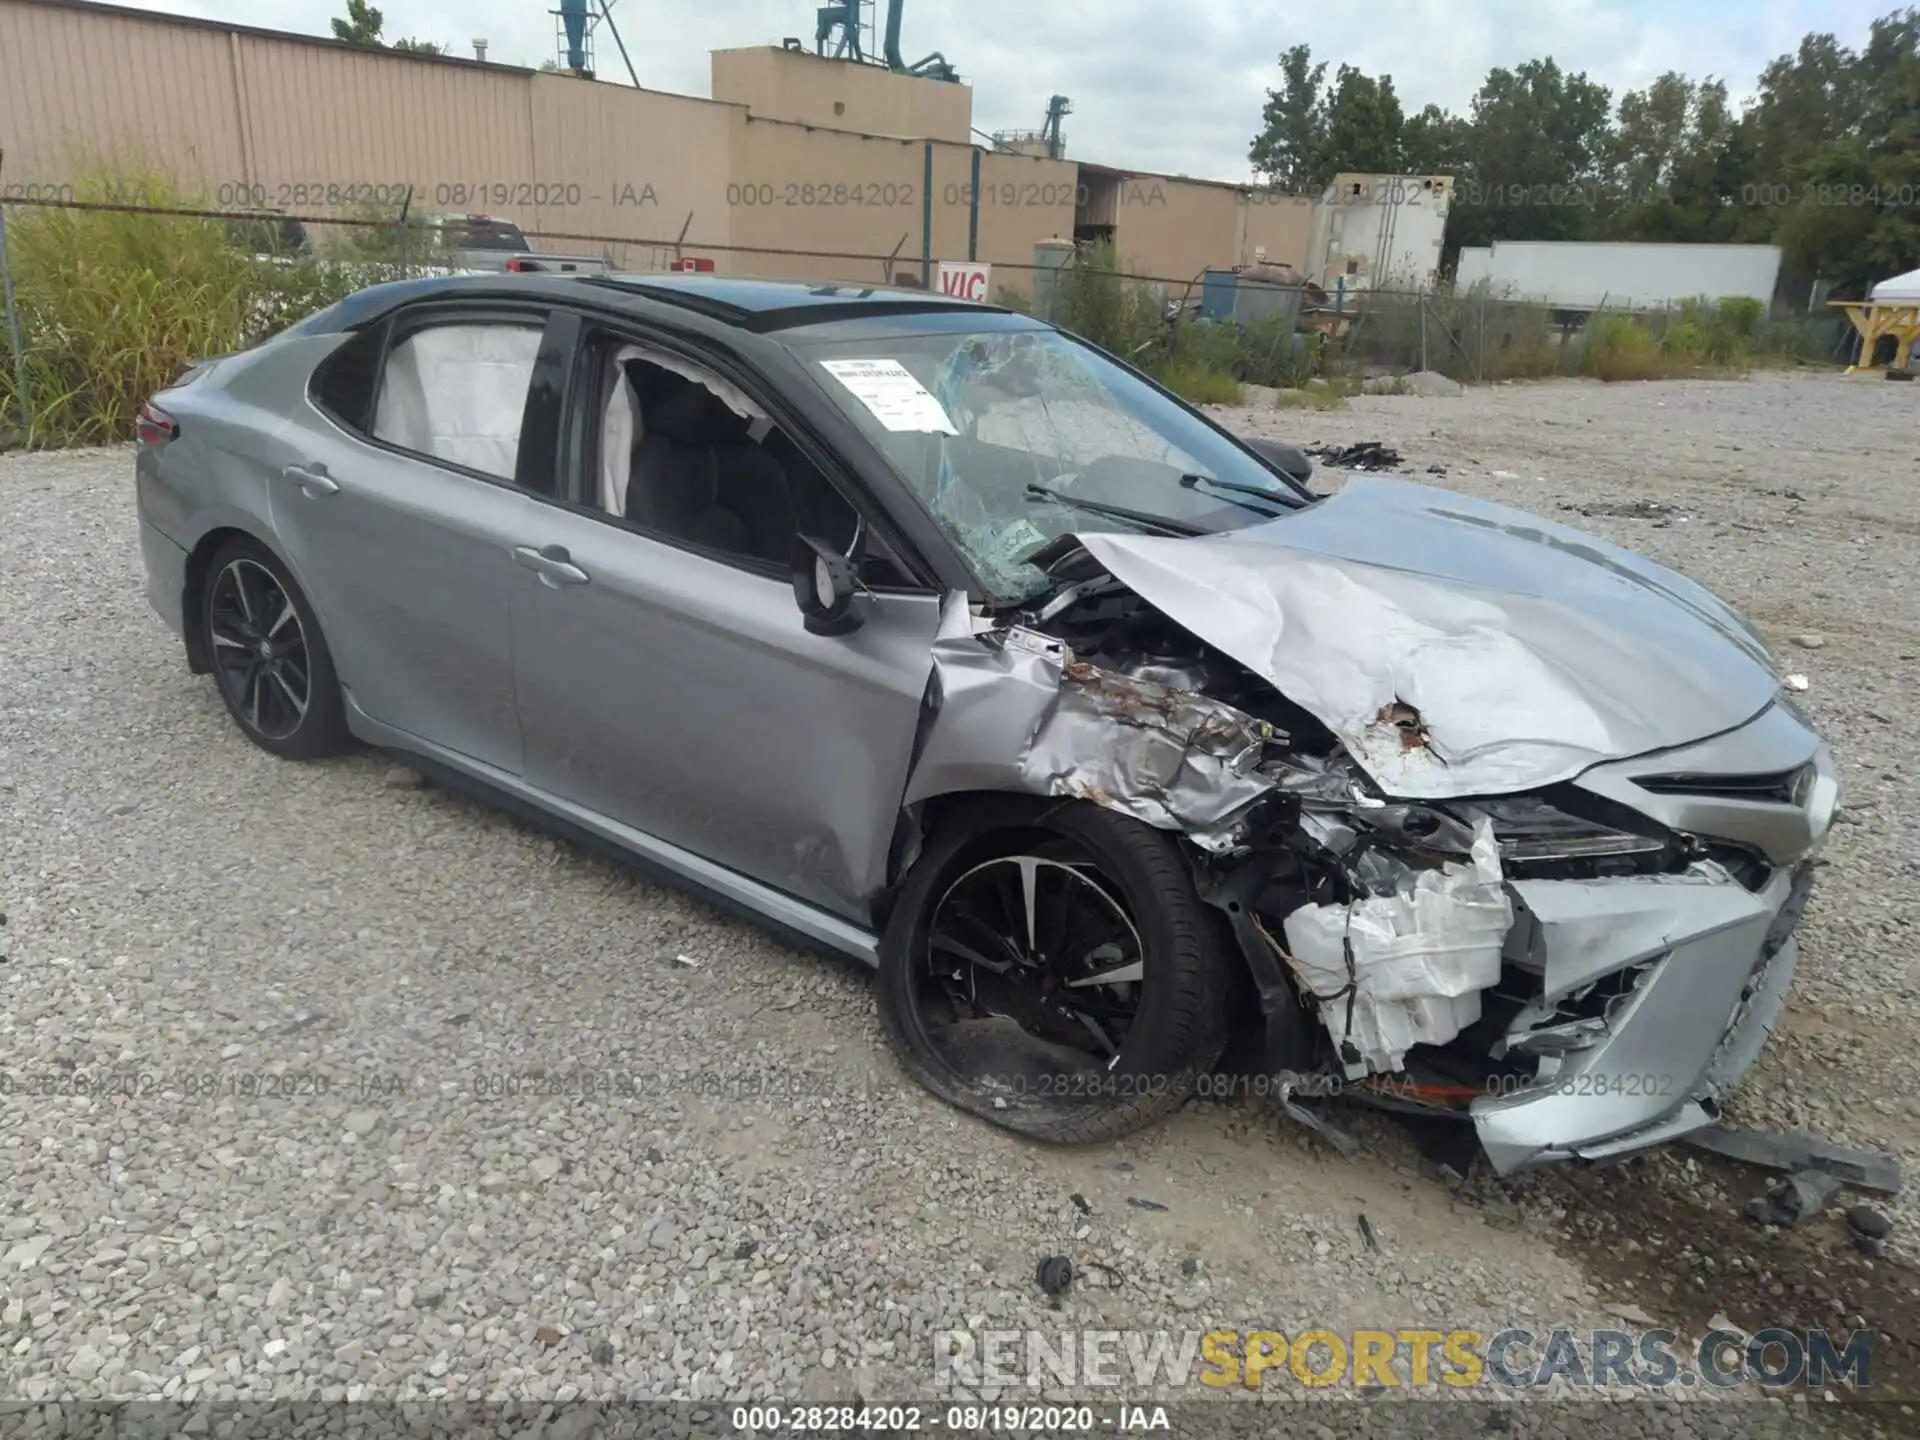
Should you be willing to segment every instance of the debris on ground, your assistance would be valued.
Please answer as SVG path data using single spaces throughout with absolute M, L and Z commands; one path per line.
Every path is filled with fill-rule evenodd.
M 1747 1218 L 1761 1224 L 1792 1228 L 1822 1210 L 1840 1189 L 1843 1183 L 1840 1177 L 1821 1170 L 1806 1170 L 1793 1173 L 1775 1181 L 1766 1193 L 1749 1201 L 1745 1211 Z
M 1093 1211 L 1092 1207 L 1084 1195 L 1078 1192 L 1074 1192 L 1069 1197 L 1072 1202 L 1080 1211 L 1084 1215 L 1091 1215 Z
M 1305 453 L 1316 458 L 1329 467 L 1364 472 L 1392 471 L 1401 468 L 1403 463 L 1401 455 L 1380 441 L 1363 441 L 1342 447 L 1328 446 L 1311 446 L 1303 447 Z
M 733 1253 L 733 1258 L 737 1261 L 744 1261 L 752 1258 L 758 1250 L 758 1242 L 750 1239 L 740 1241 Z
M 1824 648 L 1827 643 L 1825 636 L 1817 632 L 1810 632 L 1791 636 L 1793 644 L 1806 649 L 1817 649 Z
M 1056 1297 L 1063 1294 L 1071 1287 L 1074 1273 L 1071 1261 L 1065 1256 L 1054 1255 L 1042 1257 L 1036 1268 L 1036 1282 L 1045 1294 Z
M 1678 513 L 1677 507 L 1664 501 L 1648 499 L 1619 502 L 1560 502 L 1557 508 L 1563 511 L 1572 511 L 1589 518 L 1614 518 L 1655 520 L 1670 518 Z
M 1682 1136 L 1683 1143 L 1741 1162 L 1797 1174 L 1809 1171 L 1824 1171 L 1849 1185 L 1890 1195 L 1899 1193 L 1903 1183 L 1899 1163 L 1890 1156 L 1848 1147 L 1802 1132 L 1736 1129 L 1715 1124 Z
M 1374 1231 L 1365 1213 L 1361 1212 L 1358 1216 L 1358 1227 L 1367 1250 L 1377 1252 L 1380 1248 Z
M 1883 1254 L 1892 1226 L 1890 1219 L 1881 1211 L 1866 1205 L 1856 1205 L 1845 1211 L 1845 1219 L 1858 1247 L 1867 1254 L 1877 1256 Z
M 700 961 L 685 954 L 676 954 L 674 958 L 675 962 L 682 966 L 689 968 L 700 968 Z
M 1164 1204 L 1153 1200 L 1129 1196 L 1126 1203 L 1130 1206 L 1142 1210 L 1157 1212 L 1165 1212 L 1170 1208 Z
M 1443 477 L 1448 473 L 1445 465 L 1437 463 L 1426 466 L 1426 474 Z
M 560 1330 L 550 1325 L 543 1325 L 536 1329 L 533 1338 L 544 1347 L 550 1349 L 560 1344 L 564 1337 Z
M 426 785 L 425 776 L 407 766 L 394 766 L 387 770 L 384 777 L 384 786 L 389 789 L 404 790 L 418 790 Z
M 1798 692 L 1808 690 L 1810 681 L 1803 673 L 1791 673 L 1783 677 L 1782 682 L 1785 688 Z

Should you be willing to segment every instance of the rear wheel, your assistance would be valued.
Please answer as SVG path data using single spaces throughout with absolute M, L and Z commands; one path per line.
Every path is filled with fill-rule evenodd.
M 238 538 L 223 546 L 210 561 L 201 606 L 202 641 L 222 697 L 233 719 L 253 742 L 282 758 L 309 759 L 336 753 L 348 744 L 342 696 L 325 641 L 307 600 L 279 560 L 254 540 Z
M 882 942 L 877 1001 L 890 1044 L 910 1073 L 943 1099 L 1001 1125 L 1039 1138 L 1069 1142 L 1107 1139 L 1141 1127 L 1180 1105 L 1224 1047 L 1232 972 L 1214 916 L 1200 900 L 1176 840 L 1139 822 L 1082 801 L 1037 805 L 1007 798 L 968 808 L 932 837 L 904 886 Z

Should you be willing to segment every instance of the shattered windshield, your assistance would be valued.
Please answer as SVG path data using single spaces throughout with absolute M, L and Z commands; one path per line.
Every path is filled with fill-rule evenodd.
M 1036 596 L 1052 582 L 1030 558 L 1059 535 L 1083 530 L 1192 535 L 1263 523 L 1295 510 L 1302 499 L 1277 475 L 1121 366 L 1058 331 L 1035 329 L 898 335 L 800 346 L 829 395 L 874 441 L 966 556 L 994 599 L 1016 602 Z

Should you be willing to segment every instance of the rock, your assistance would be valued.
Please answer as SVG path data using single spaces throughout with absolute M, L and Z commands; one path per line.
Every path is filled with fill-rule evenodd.
M 1254 384 L 1243 384 L 1241 388 L 1243 405 L 1249 408 L 1264 409 L 1276 408 L 1279 404 L 1281 391 L 1273 387 Z
M 343 1124 L 348 1133 L 357 1136 L 364 1136 L 370 1133 L 377 1125 L 380 1117 L 378 1111 L 366 1110 L 348 1112 Z
M 1464 385 L 1438 372 L 1427 370 L 1400 376 L 1377 376 L 1364 381 L 1362 385 L 1363 394 L 1399 394 L 1426 397 L 1458 396 L 1464 392 Z
M 52 1245 L 52 1235 L 41 1234 L 20 1242 L 9 1249 L 4 1258 L 6 1264 L 24 1270 L 32 1268 Z
M 100 1371 L 105 1363 L 105 1358 L 89 1345 L 82 1345 L 71 1354 L 65 1367 L 66 1373 L 78 1379 L 89 1380 L 95 1377 Z
M 282 1338 L 276 1337 L 267 1341 L 262 1347 L 262 1355 L 269 1360 L 277 1359 L 288 1350 L 288 1342 Z
M 560 1344 L 564 1337 L 560 1330 L 550 1325 L 543 1325 L 536 1329 L 534 1336 L 535 1341 L 544 1347 L 550 1349 Z
M 542 1183 L 550 1181 L 560 1174 L 565 1164 L 560 1158 L 553 1156 L 544 1156 L 535 1160 L 530 1168 L 535 1178 Z
M 425 777 L 413 769 L 403 766 L 394 766 L 387 770 L 383 782 L 386 788 L 400 790 L 417 790 L 423 788 L 426 783 Z
M 1804 649 L 1815 650 L 1825 647 L 1827 643 L 1825 636 L 1817 632 L 1808 632 L 1792 636 L 1792 643 Z

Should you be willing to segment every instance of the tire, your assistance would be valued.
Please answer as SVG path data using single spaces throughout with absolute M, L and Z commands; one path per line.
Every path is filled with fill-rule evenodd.
M 262 749 L 284 759 L 311 760 L 339 753 L 350 745 L 341 688 L 323 635 L 310 604 L 283 564 L 259 542 L 241 536 L 224 544 L 209 561 L 196 619 L 219 694 L 241 732 Z
M 1106 1141 L 1144 1127 L 1180 1106 L 1194 1091 L 1197 1077 L 1216 1062 L 1228 1039 L 1234 966 L 1219 919 L 1198 896 L 1187 860 L 1173 836 L 1082 800 L 1038 804 L 1015 797 L 988 797 L 956 813 L 931 837 L 902 887 L 881 941 L 877 994 L 879 1014 L 891 1048 L 907 1071 L 940 1099 L 1006 1128 L 1054 1143 Z M 957 983 L 952 973 L 936 974 L 935 920 L 964 884 L 993 864 L 1050 864 L 1025 857 L 1050 853 L 1083 857 L 1066 866 L 1093 880 L 1124 910 L 1138 942 L 1141 977 L 1132 1017 L 1114 1055 L 1082 1065 L 1055 1063 L 1065 1051 L 998 1013 L 983 1016 L 937 991 Z M 1055 996 L 1073 988 L 1055 979 Z M 1026 914 L 1036 913 L 1030 887 Z

